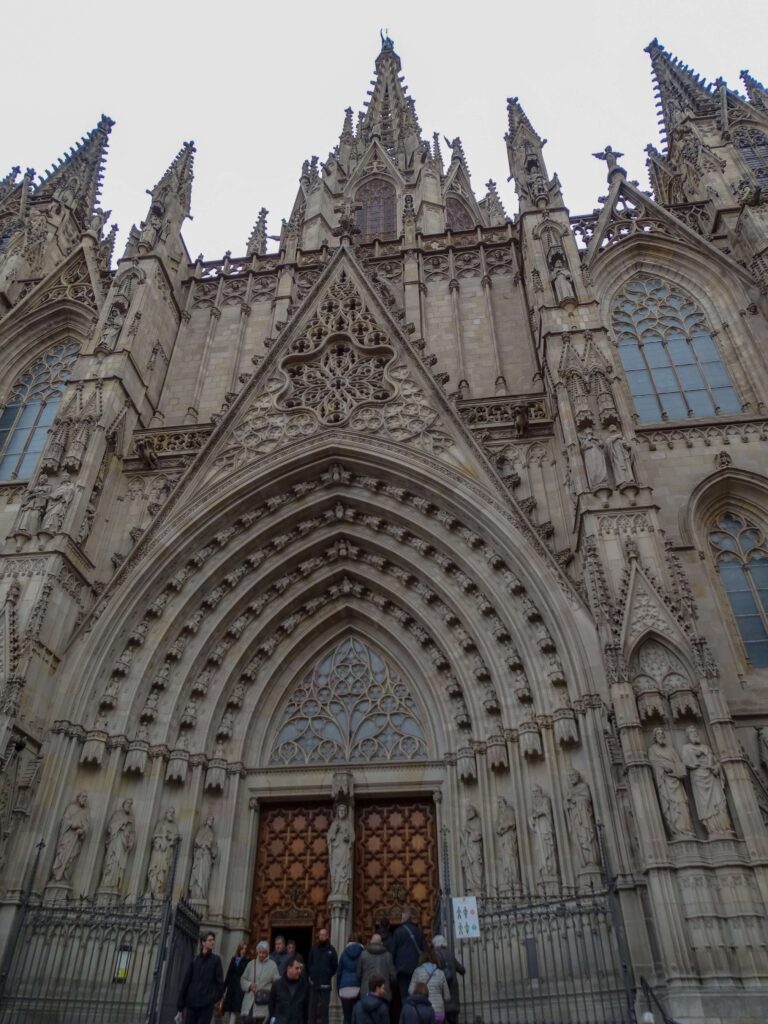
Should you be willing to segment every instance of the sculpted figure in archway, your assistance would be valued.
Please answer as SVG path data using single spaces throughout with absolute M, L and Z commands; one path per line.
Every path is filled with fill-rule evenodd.
M 464 875 L 465 891 L 470 894 L 479 894 L 485 890 L 484 869 L 484 855 L 482 825 L 477 808 L 470 803 L 466 808 L 465 819 L 461 834 L 461 842 L 462 866 Z
M 327 842 L 331 883 L 330 896 L 338 896 L 349 897 L 351 890 L 352 862 L 352 855 L 354 840 L 354 827 L 349 815 L 349 811 L 346 803 L 340 802 L 336 806 L 334 819 L 327 833 Z
M 537 855 L 536 859 L 539 865 L 539 876 L 542 881 L 557 879 L 556 841 L 551 800 L 538 785 L 533 785 L 532 792 L 531 813 L 529 819 L 529 827 L 534 835 Z
M 580 442 L 583 454 L 586 473 L 589 487 L 592 491 L 609 486 L 607 464 L 604 445 L 602 441 L 594 435 L 591 429 L 587 429 L 581 436 Z
M 174 807 L 169 807 L 160 818 L 153 833 L 150 858 L 147 875 L 148 893 L 153 899 L 159 900 L 165 898 L 167 880 L 169 875 L 173 856 L 173 851 L 179 837 L 178 829 L 175 822 L 175 811 Z
M 125 876 L 128 858 L 135 843 L 135 823 L 132 811 L 133 799 L 126 798 L 110 818 L 107 828 L 105 856 L 100 887 L 104 889 L 120 890 Z
M 514 808 L 505 797 L 499 797 L 497 803 L 497 821 L 496 832 L 500 839 L 502 858 L 501 870 L 503 886 L 507 891 L 520 885 L 519 851 L 516 818 Z
M 682 781 L 685 777 L 685 767 L 677 753 L 668 743 L 666 732 L 658 727 L 654 732 L 654 743 L 648 748 L 648 758 L 654 773 L 662 814 L 673 838 L 694 838 L 694 833 L 686 794 Z
M 570 789 L 565 799 L 565 804 L 571 832 L 571 837 L 575 846 L 580 868 L 598 868 L 600 860 L 592 797 L 589 787 L 578 770 L 572 769 L 568 775 Z
M 193 861 L 189 885 L 189 895 L 192 900 L 201 901 L 207 901 L 211 876 L 214 864 L 218 856 L 218 846 L 213 832 L 214 817 L 209 814 L 196 833 L 194 843 Z
M 710 836 L 725 836 L 733 834 L 732 826 L 721 775 L 721 767 L 709 746 L 702 742 L 698 729 L 691 725 L 686 731 L 687 742 L 683 747 L 681 753 L 683 763 L 689 770 L 694 799 L 698 816 Z
M 71 881 L 72 871 L 90 828 L 90 817 L 88 809 L 88 795 L 82 791 L 67 808 L 61 820 L 54 860 L 51 871 L 51 880 L 58 883 L 67 883 Z

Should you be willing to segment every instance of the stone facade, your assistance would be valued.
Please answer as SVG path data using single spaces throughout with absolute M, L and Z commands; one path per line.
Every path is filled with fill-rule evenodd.
M 384 39 L 366 113 L 347 111 L 339 140 L 324 164 L 308 160 L 276 254 L 267 254 L 266 211 L 261 211 L 242 257 L 190 260 L 180 230 L 190 212 L 194 146 L 187 142 L 150 194 L 149 211 L 112 269 L 114 235 L 96 204 L 111 121 L 104 119 L 39 185 L 16 169 L 0 183 L 0 351 L 5 409 L 0 426 L 0 693 L 2 929 L 7 936 L 35 845 L 46 839 L 36 888 L 109 897 L 162 893 L 174 840 L 181 838 L 176 894 L 190 894 L 229 952 L 250 928 L 259 814 L 265 802 L 405 795 L 433 798 L 445 847 L 439 869 L 457 891 L 489 894 L 588 886 L 601 876 L 596 822 L 618 880 L 634 970 L 664 990 L 679 1021 L 762 1021 L 768 1011 L 768 474 L 768 365 L 768 92 L 745 72 L 746 95 L 702 82 L 654 41 L 648 48 L 664 120 L 666 152 L 647 148 L 654 196 L 637 189 L 607 146 L 607 194 L 592 215 L 571 217 L 544 162 L 541 140 L 516 99 L 509 99 L 506 145 L 521 212 L 510 220 L 491 181 L 478 202 L 460 140 L 424 139 L 390 39 Z M 329 833 L 330 916 L 337 935 L 351 924 L 355 901 L 342 814 Z M 330 678 L 339 687 L 336 702 L 319 698 Z

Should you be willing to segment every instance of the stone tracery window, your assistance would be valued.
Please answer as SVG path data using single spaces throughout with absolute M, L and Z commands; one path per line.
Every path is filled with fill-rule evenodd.
M 755 128 L 744 126 L 734 130 L 733 136 L 734 142 L 748 166 L 755 176 L 758 184 L 762 190 L 768 190 L 768 136 L 764 133 Z
M 620 355 L 639 420 L 643 422 L 740 413 L 740 401 L 709 329 L 703 312 L 686 293 L 657 277 L 641 274 L 633 278 L 613 301 L 612 314 Z
M 65 383 L 71 373 L 80 348 L 76 342 L 65 342 L 52 348 L 28 367 L 14 383 L 0 419 L 0 480 L 26 479 L 32 476 L 46 441 L 47 433 L 56 415 Z
M 743 515 L 728 511 L 721 516 L 709 533 L 709 541 L 720 577 L 749 659 L 754 666 L 768 667 L 768 536 Z
M 397 229 L 396 216 L 396 195 L 394 187 L 388 182 L 378 177 L 365 183 L 358 189 L 354 199 L 362 206 L 356 213 L 356 225 L 359 230 L 358 241 L 369 242 L 378 239 L 385 240 L 395 238 Z
M 426 739 L 418 719 L 418 709 L 406 686 L 381 655 L 358 637 L 347 637 L 323 656 L 294 689 L 285 708 L 270 760 L 274 765 L 295 765 L 405 761 L 427 757 Z
M 475 225 L 473 217 L 465 205 L 456 198 L 449 196 L 446 200 L 446 223 L 448 229 L 455 232 L 474 229 Z

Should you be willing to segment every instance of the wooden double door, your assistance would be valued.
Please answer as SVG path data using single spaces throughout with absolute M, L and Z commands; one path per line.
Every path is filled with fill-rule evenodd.
M 431 798 L 416 797 L 396 799 L 356 801 L 354 812 L 355 834 L 352 911 L 353 931 L 358 931 L 367 942 L 376 919 L 385 916 L 395 921 L 404 907 L 413 907 L 423 928 L 431 932 L 439 885 L 438 852 L 435 809 Z M 313 934 L 328 921 L 329 876 L 326 834 L 333 819 L 331 803 L 319 802 L 263 804 L 260 815 L 251 918 L 251 937 L 254 942 L 281 932 L 305 941 L 310 928 Z M 340 950 L 348 937 L 334 935 L 331 939 Z

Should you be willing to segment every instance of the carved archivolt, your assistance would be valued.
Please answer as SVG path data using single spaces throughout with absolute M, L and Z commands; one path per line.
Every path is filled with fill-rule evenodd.
M 369 762 L 408 761 L 427 757 L 427 745 L 419 717 L 419 711 L 407 687 L 382 656 L 359 638 L 349 636 L 323 657 L 292 691 L 284 711 L 270 759 L 273 765 L 294 765 Z

